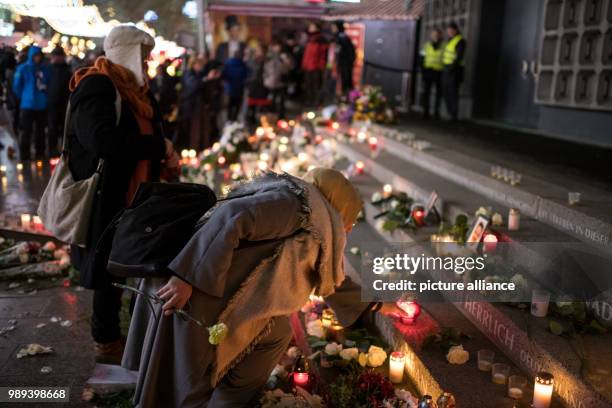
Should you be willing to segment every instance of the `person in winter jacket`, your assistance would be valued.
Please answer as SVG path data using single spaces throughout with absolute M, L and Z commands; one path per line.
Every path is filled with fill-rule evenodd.
M 231 58 L 227 60 L 223 68 L 222 74 L 222 78 L 225 82 L 226 86 L 226 93 L 228 96 L 228 119 L 231 123 L 237 121 L 241 109 L 244 96 L 246 82 L 248 75 L 248 68 L 243 60 L 241 51 L 237 51 Z
M 71 95 L 70 100 L 71 118 L 68 125 L 67 142 L 70 153 L 68 164 L 73 178 L 78 181 L 91 177 L 98 168 L 99 159 L 104 159 L 98 194 L 93 204 L 88 241 L 85 247 L 72 246 L 71 252 L 74 265 L 80 272 L 83 287 L 93 290 L 93 312 L 91 322 L 92 336 L 95 342 L 96 360 L 103 363 L 118 364 L 123 353 L 119 322 L 122 291 L 112 285 L 114 278 L 107 273 L 107 265 L 110 248 L 99 241 L 103 232 L 116 214 L 130 204 L 141 182 L 158 181 L 161 175 L 178 174 L 178 158 L 170 141 L 164 138 L 162 131 L 162 119 L 156 102 L 148 87 L 145 71 L 145 62 L 154 45 L 154 39 L 148 34 L 132 25 L 118 25 L 111 30 L 104 41 L 105 57 L 99 57 L 91 67 L 82 68 L 76 71 L 70 82 Z
M 43 65 L 43 57 L 41 48 L 36 46 L 30 46 L 28 53 L 27 61 L 18 66 L 13 81 L 13 90 L 15 95 L 20 101 L 20 133 L 19 144 L 21 156 L 21 160 L 31 160 L 31 141 L 32 133 L 35 132 L 35 147 L 37 159 L 42 159 L 45 154 L 45 129 L 47 125 L 47 115 L 48 101 L 47 94 L 49 82 L 49 75 L 47 67 Z
M 332 31 L 335 37 L 335 45 L 334 49 L 335 55 L 336 70 L 337 74 L 340 78 L 342 93 L 344 96 L 353 89 L 353 69 L 356 57 L 355 49 L 351 39 L 345 32 L 344 27 L 344 21 L 338 20 L 332 26 Z
M 70 68 L 66 61 L 65 51 L 60 47 L 56 47 L 51 53 L 51 59 L 49 67 L 48 104 L 49 102 L 48 115 L 48 130 L 49 152 L 52 157 L 59 156 L 58 144 L 63 134 L 65 114 L 70 94 L 69 88 L 69 84 L 72 73 Z
M 324 73 L 326 65 L 328 45 L 326 41 L 323 37 L 317 24 L 311 23 L 308 28 L 308 41 L 305 48 L 302 60 L 302 68 L 304 72 L 304 85 L 306 97 L 306 102 L 308 106 L 317 106 L 320 102 L 319 98 L 323 82 Z
M 280 119 L 285 119 L 285 102 L 287 91 L 288 75 L 293 66 L 293 62 L 291 58 L 288 54 L 282 52 L 281 43 L 275 40 L 271 44 L 264 66 L 264 71 L 263 75 L 264 85 L 271 93 L 272 107 L 274 112 L 277 113 Z
M 247 123 L 250 127 L 254 127 L 256 124 L 256 117 L 262 108 L 270 106 L 270 101 L 268 97 L 268 90 L 264 84 L 264 68 L 266 52 L 265 46 L 258 44 L 253 50 L 253 55 L 248 61 L 249 75 L 247 79 L 248 94 L 247 107 Z
M 341 173 L 332 169 L 314 168 L 303 179 L 270 173 L 238 186 L 230 195 L 233 199 L 224 202 L 209 213 L 208 218 L 169 266 L 175 275 L 169 279 L 143 279 L 138 287 L 145 293 L 156 294 L 166 301 L 150 306 L 142 295 L 137 297 L 122 364 L 126 368 L 139 371 L 134 400 L 136 407 L 181 407 L 236 408 L 257 406 L 257 399 L 275 365 L 286 351 L 292 335 L 288 317 L 305 305 L 312 293 L 325 297 L 343 326 L 349 326 L 368 310 L 379 310 L 384 313 L 399 312 L 394 304 L 361 303 L 361 288 L 345 276 L 343 259 L 346 237 L 357 217 L 362 204 L 359 193 Z M 188 300 L 190 316 L 195 316 L 208 326 L 223 323 L 227 329 L 224 338 L 212 335 L 203 327 L 175 316 L 173 312 L 186 306 Z

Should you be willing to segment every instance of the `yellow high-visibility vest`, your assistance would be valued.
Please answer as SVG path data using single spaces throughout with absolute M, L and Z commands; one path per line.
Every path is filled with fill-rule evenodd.
M 462 39 L 462 35 L 458 34 L 449 41 L 447 43 L 444 49 L 443 56 L 443 65 L 452 65 L 455 61 L 457 57 L 457 50 L 456 52 L 457 45 Z M 463 60 L 462 63 L 463 65 Z
M 439 45 L 436 50 L 431 42 L 427 42 L 424 47 L 424 62 L 423 64 L 424 68 L 439 71 L 443 69 L 443 45 Z

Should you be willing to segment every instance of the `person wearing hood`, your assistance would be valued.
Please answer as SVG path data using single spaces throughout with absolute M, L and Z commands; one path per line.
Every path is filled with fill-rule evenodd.
M 335 55 L 336 71 L 340 78 L 342 93 L 344 96 L 353 89 L 353 69 L 356 57 L 355 48 L 350 37 L 345 32 L 344 25 L 344 21 L 338 19 L 332 26 L 332 31 L 335 37 L 335 45 L 334 49 Z
M 13 91 L 20 103 L 20 132 L 19 143 L 21 160 L 31 160 L 31 138 L 34 131 L 35 137 L 35 143 L 36 159 L 42 159 L 45 155 L 45 129 L 47 125 L 47 109 L 48 105 L 47 92 L 49 81 L 49 75 L 47 67 L 43 63 L 43 57 L 41 48 L 37 46 L 31 46 L 28 51 L 27 61 L 18 66 L 13 81 Z
M 301 179 L 285 174 L 268 173 L 236 187 L 226 200 L 206 215 L 203 224 L 169 266 L 174 276 L 168 279 L 143 279 L 138 287 L 141 291 L 161 297 L 165 302 L 152 305 L 141 295 L 137 296 L 122 366 L 139 372 L 134 399 L 136 407 L 185 407 L 232 408 L 256 406 L 257 398 L 272 370 L 286 350 L 291 338 L 289 317 L 307 303 L 311 294 L 323 296 L 334 309 L 341 324 L 346 327 L 352 324 L 367 310 L 378 310 L 384 313 L 399 313 L 395 304 L 362 303 L 360 287 L 345 277 L 343 258 L 346 239 L 362 207 L 361 195 L 339 171 L 325 168 L 314 168 Z M 183 309 L 189 300 L 188 313 L 201 321 L 204 328 L 173 313 L 177 309 Z M 217 325 L 225 335 L 210 333 L 205 327 Z
M 328 44 L 321 34 L 319 26 L 315 23 L 311 23 L 308 28 L 308 41 L 305 48 L 302 60 L 302 68 L 304 72 L 304 84 L 306 96 L 306 102 L 309 107 L 316 107 L 320 102 L 321 89 L 323 85 L 323 79 L 327 61 Z
M 66 61 L 66 56 L 64 50 L 58 46 L 51 53 L 51 60 L 49 66 L 49 77 L 48 100 L 49 104 L 48 115 L 48 129 L 49 153 L 53 158 L 59 155 L 58 145 L 60 138 L 63 133 L 65 114 L 70 93 L 69 88 L 69 84 L 72 73 L 70 68 Z
M 155 100 L 149 89 L 145 72 L 146 61 L 154 45 L 154 39 L 147 33 L 132 25 L 118 25 L 111 30 L 104 41 L 105 56 L 97 58 L 93 66 L 82 68 L 75 72 L 70 82 L 70 120 L 68 124 L 66 146 L 69 153 L 68 164 L 73 178 L 78 181 L 89 178 L 98 168 L 99 159 L 104 159 L 98 193 L 93 204 L 88 242 L 85 248 L 72 245 L 71 252 L 73 263 L 80 272 L 83 286 L 94 291 L 91 326 L 92 336 L 95 342 L 96 360 L 103 363 L 119 364 L 123 351 L 119 323 L 122 291 L 112 286 L 113 278 L 109 275 L 106 268 L 110 248 L 97 245 L 102 233 L 117 213 L 130 204 L 140 183 L 159 180 L 165 174 L 167 178 L 178 172 L 178 157 L 170 141 L 164 138 L 162 127 L 162 118 Z

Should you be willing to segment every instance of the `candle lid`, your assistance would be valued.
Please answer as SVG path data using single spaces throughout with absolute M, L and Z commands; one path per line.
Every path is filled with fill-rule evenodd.
M 552 385 L 554 381 L 554 377 L 551 373 L 545 372 L 538 372 L 535 378 L 535 381 L 540 384 L 547 385 Z
M 402 351 L 395 351 L 391 353 L 391 358 L 398 359 L 402 359 L 406 356 L 405 355 Z
M 520 214 L 520 210 L 516 208 L 511 208 L 509 211 L 510 214 Z

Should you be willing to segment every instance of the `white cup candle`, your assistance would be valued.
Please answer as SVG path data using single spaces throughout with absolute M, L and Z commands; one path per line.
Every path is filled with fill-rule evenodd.
M 545 372 L 539 372 L 535 378 L 534 390 L 533 403 L 533 408 L 549 408 L 551 404 L 552 396 L 554 385 L 554 378 L 552 374 Z
M 508 223 L 508 230 L 513 231 L 519 230 L 520 224 L 520 211 L 517 209 L 513 208 L 509 210 Z
M 493 350 L 484 349 L 478 351 L 478 370 L 487 372 L 491 370 L 493 364 L 495 353 Z
M 391 353 L 389 361 L 389 378 L 392 383 L 402 383 L 403 379 L 405 364 L 405 357 L 404 352 L 396 351 Z
M 30 227 L 31 219 L 31 215 L 29 214 L 22 214 L 21 217 L 21 224 L 22 228 L 26 230 L 31 228 Z
M 532 295 L 531 314 L 536 317 L 546 317 L 548 311 L 550 298 L 550 293 L 546 291 L 542 290 L 533 290 Z
M 522 399 L 524 394 L 524 390 L 527 384 L 527 380 L 525 377 L 518 375 L 513 375 L 508 378 L 508 397 L 513 399 L 518 400 Z
M 510 367 L 506 364 L 502 363 L 497 363 L 492 365 L 491 373 L 492 375 L 492 382 L 496 384 L 505 384 L 509 375 L 510 371 Z

